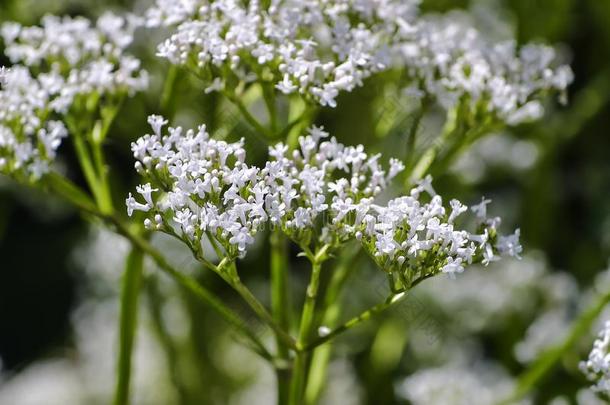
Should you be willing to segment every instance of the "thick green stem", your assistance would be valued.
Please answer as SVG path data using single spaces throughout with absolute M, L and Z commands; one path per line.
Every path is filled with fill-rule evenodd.
M 138 305 L 138 301 L 142 279 L 144 254 L 139 248 L 132 248 L 127 258 L 125 271 L 123 275 L 121 296 L 120 313 L 119 338 L 119 353 L 117 378 L 115 390 L 114 405 L 126 405 L 130 403 L 129 398 L 130 388 L 132 355 L 137 327 Z
M 357 249 L 353 249 L 346 252 L 338 266 L 333 270 L 333 274 L 326 291 L 324 302 L 321 309 L 321 325 L 327 328 L 333 328 L 337 326 L 341 312 L 341 305 L 340 294 L 345 283 L 349 275 L 354 268 L 354 259 L 360 250 L 358 246 Z M 313 405 L 317 402 L 326 381 L 326 374 L 332 351 L 332 345 L 328 344 L 318 348 L 313 352 L 305 392 L 305 403 L 309 405 Z
M 288 280 L 289 268 L 287 239 L 283 236 L 279 230 L 274 230 L 270 236 L 271 254 L 270 262 L 271 268 L 271 291 L 272 315 L 275 321 L 284 331 L 290 331 L 290 323 L 291 307 L 289 297 L 289 284 Z M 290 377 L 290 370 L 278 368 L 276 371 L 278 387 L 278 404 L 283 404 L 287 402 L 289 397 Z M 280 336 L 276 334 L 277 354 L 278 358 L 287 363 L 289 362 L 290 354 L 289 348 L 283 342 Z
M 302 313 L 298 338 L 297 343 L 297 347 L 302 348 L 312 335 L 315 328 L 314 316 L 320 279 L 321 267 L 321 262 L 314 260 L 312 262 L 312 271 L 311 278 L 306 291 L 305 301 Z M 290 397 L 290 405 L 299 405 L 303 403 L 303 398 L 308 368 L 309 353 L 306 351 L 298 351 L 296 357 L 294 364 Z
M 269 119 L 270 133 L 275 134 L 278 130 L 279 123 L 278 122 L 278 115 L 276 105 L 275 90 L 272 83 L 261 82 L 263 97 L 267 108 Z
M 519 378 L 515 390 L 510 397 L 503 400 L 498 403 L 505 405 L 516 403 L 534 388 L 554 367 L 558 363 L 565 353 L 573 347 L 581 336 L 589 332 L 591 326 L 606 306 L 610 301 L 610 291 L 605 294 L 601 295 L 591 306 L 583 311 L 573 324 L 569 332 L 562 342 L 544 352 Z

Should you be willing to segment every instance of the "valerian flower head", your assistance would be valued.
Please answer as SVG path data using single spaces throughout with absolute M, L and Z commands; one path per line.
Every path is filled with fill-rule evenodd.
M 390 67 L 389 46 L 398 21 L 407 27 L 415 14 L 417 1 L 361 1 L 273 0 L 267 7 L 258 1 L 249 2 L 247 6 L 235 0 L 222 0 L 211 2 L 202 0 L 174 2 L 160 0 L 147 14 L 149 25 L 162 25 L 174 27 L 174 33 L 158 47 L 158 55 L 175 64 L 186 65 L 200 73 L 225 80 L 235 76 L 243 81 L 251 81 L 252 74 L 268 76 L 278 91 L 284 94 L 299 94 L 324 106 L 336 107 L 336 98 L 341 91 L 350 91 L 362 84 L 363 80 L 372 74 Z
M 410 98 L 416 94 L 434 100 L 449 109 L 463 102 L 474 116 L 480 109 L 492 114 L 501 122 L 513 125 L 540 117 L 544 110 L 540 99 L 547 93 L 564 92 L 572 80 L 570 67 L 558 65 L 554 49 L 546 46 L 531 44 L 518 48 L 514 41 L 494 42 L 489 40 L 460 15 L 432 16 L 418 15 L 419 1 L 389 0 L 330 1 L 314 0 L 274 0 L 267 6 L 258 1 L 249 2 L 247 6 L 234 0 L 220 0 L 212 2 L 201 0 L 166 1 L 158 0 L 156 6 L 148 10 L 147 25 L 172 27 L 173 32 L 158 48 L 158 55 L 174 64 L 187 66 L 212 84 L 205 91 L 223 90 L 225 81 L 233 84 L 236 79 L 246 82 L 259 81 L 272 84 L 280 94 L 297 94 L 323 106 L 336 106 L 336 97 L 343 91 L 351 91 L 373 74 L 392 69 L 406 71 L 406 85 Z
M 557 62 L 557 56 L 553 48 L 538 44 L 527 44 L 519 48 L 514 40 L 495 42 L 473 27 L 466 17 L 458 12 L 442 16 L 431 16 L 422 18 L 417 25 L 416 30 L 397 43 L 395 50 L 404 60 L 404 64 L 411 73 L 423 94 L 434 99 L 447 109 L 461 103 L 475 115 L 479 111 L 493 114 L 494 118 L 510 126 L 540 118 L 543 113 L 542 96 L 549 93 L 559 93 L 563 95 L 574 77 L 570 68 Z
M 108 13 L 99 18 L 95 24 L 83 18 L 44 16 L 41 26 L 24 27 L 16 23 L 5 23 L 0 30 L 6 46 L 5 53 L 14 64 L 9 70 L 2 68 L 0 75 L 0 172 L 27 180 L 37 180 L 48 172 L 63 138 L 68 135 L 68 128 L 73 136 L 85 136 L 82 132 L 93 126 L 95 121 L 106 119 L 124 96 L 143 89 L 147 86 L 147 73 L 141 69 L 139 60 L 125 53 L 126 48 L 131 44 L 138 21 L 133 16 L 121 17 Z
M 14 64 L 19 63 L 39 71 L 49 71 L 59 75 L 65 80 L 62 84 L 62 97 L 68 97 L 95 92 L 102 94 L 124 92 L 131 93 L 145 89 L 149 81 L 146 72 L 141 69 L 139 60 L 127 54 L 126 49 L 132 42 L 135 29 L 141 24 L 135 16 L 122 16 L 106 13 L 94 23 L 82 17 L 60 17 L 49 15 L 42 18 L 41 26 L 26 27 L 14 22 L 3 24 L 1 31 L 6 46 L 5 53 Z
M 587 360 L 580 363 L 580 368 L 590 381 L 594 383 L 592 389 L 597 392 L 602 393 L 606 395 L 610 395 L 610 321 L 606 321 L 595 342 Z
M 269 148 L 270 159 L 261 170 L 247 164 L 242 142 L 232 143 L 210 139 L 204 126 L 186 131 L 179 127 L 162 131 L 166 121 L 156 115 L 149 118 L 154 134 L 145 135 L 132 144 L 137 170 L 149 181 L 136 189 L 145 202 L 138 202 L 131 194 L 127 200 L 128 213 L 144 211 L 147 217 L 146 226 L 175 235 L 186 241 L 197 253 L 207 239 L 222 246 L 230 257 L 243 256 L 257 233 L 266 226 L 279 228 L 306 251 L 326 246 L 330 253 L 349 241 L 358 240 L 379 266 L 394 277 L 400 286 L 407 289 L 418 279 L 441 273 L 456 274 L 474 262 L 489 262 L 501 255 L 515 256 L 521 251 L 517 233 L 508 239 L 498 236 L 496 228 L 499 221 L 480 216 L 475 234 L 458 228 L 456 224 L 458 218 L 467 208 L 456 200 L 452 200 L 450 209 L 445 208 L 441 197 L 432 188 L 430 176 L 426 178 L 406 196 L 396 198 L 381 206 L 374 201 L 404 167 L 399 161 L 392 159 L 387 170 L 381 165 L 379 155 L 368 155 L 362 146 L 347 146 L 330 137 L 322 128 L 312 127 L 307 136 L 299 137 L 299 148 L 290 152 L 282 142 Z
M 50 163 L 54 158 L 63 138 L 67 136 L 67 131 L 62 121 L 48 119 L 48 115 L 53 112 L 53 106 L 59 97 L 59 87 L 44 85 L 55 80 L 51 75 L 40 74 L 40 81 L 32 77 L 27 68 L 20 66 L 15 66 L 9 70 L 4 72 L 4 83 L 0 91 L 0 173 L 12 175 L 27 179 L 38 179 L 49 170 Z

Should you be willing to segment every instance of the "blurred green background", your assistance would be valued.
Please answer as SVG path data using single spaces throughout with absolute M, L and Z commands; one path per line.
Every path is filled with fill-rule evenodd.
M 540 0 L 468 1 L 428 0 L 422 5 L 425 12 L 439 12 L 458 7 L 467 9 L 482 30 L 513 33 L 520 43 L 535 41 L 556 44 L 576 74 L 567 106 L 549 105 L 544 119 L 483 140 L 448 173 L 436 180 L 437 192 L 472 203 L 483 195 L 494 198 L 494 214 L 503 216 L 506 228 L 521 227 L 526 258 L 503 277 L 501 265 L 485 270 L 486 276 L 424 288 L 414 300 L 338 340 L 324 401 L 335 404 L 381 404 L 410 403 L 401 392 L 402 382 L 416 372 L 457 361 L 460 365 L 493 364 L 504 369 L 505 379 L 519 374 L 528 364 L 514 349 L 528 336 L 528 327 L 546 311 L 560 311 L 569 322 L 598 274 L 608 267 L 610 247 L 610 0 Z M 120 239 L 91 228 L 75 211 L 46 195 L 36 194 L 0 177 L 0 404 L 107 403 L 111 394 L 114 363 L 118 282 L 125 250 Z M 138 342 L 135 389 L 136 401 L 143 404 L 177 404 L 273 403 L 273 373 L 238 345 L 224 323 L 152 269 L 148 269 L 142 305 L 144 316 Z M 147 132 L 146 115 L 157 112 L 166 63 L 153 57 L 156 39 L 140 35 L 134 48 L 154 78 L 149 92 L 128 101 L 112 130 L 107 148 L 119 201 L 137 182 L 128 143 Z M 337 110 L 324 109 L 316 121 L 347 145 L 361 143 L 394 157 L 401 128 L 382 138 L 375 135 L 380 111 L 398 107 L 382 96 L 383 79 L 371 79 L 363 89 L 341 96 Z M 248 128 L 224 109 L 214 95 L 204 95 L 200 84 L 182 73 L 172 105 L 178 123 L 193 125 L 204 121 L 212 131 L 231 122 L 230 137 L 248 136 Z M 0 22 L 13 21 L 34 25 L 44 13 L 95 16 L 106 10 L 144 10 L 146 1 L 0 0 Z M 574 366 L 586 353 L 590 341 L 584 340 L 581 352 L 574 351 L 538 386 L 532 402 L 545 404 L 561 395 L 570 403 L 586 403 L 581 390 L 587 383 Z M 376 274 L 365 260 L 361 260 L 345 293 L 346 316 L 381 298 L 370 285 Z M 241 264 L 241 275 L 260 297 L 267 297 L 268 252 L 257 248 Z M 464 288 L 481 293 L 483 286 L 514 292 L 497 308 L 482 299 L 436 297 L 449 294 L 448 289 Z M 291 274 L 294 301 L 300 300 L 308 275 L 304 263 L 295 257 Z M 217 291 L 238 310 L 248 312 L 218 280 L 196 269 L 191 269 L 202 281 Z M 194 267 L 188 253 L 167 241 L 159 239 L 158 244 L 183 268 Z M 82 185 L 68 147 L 62 156 L 71 176 Z M 434 137 L 437 117 L 433 114 L 424 121 L 424 135 Z M 250 141 L 248 154 L 264 161 L 264 146 Z M 531 300 L 531 305 L 515 309 L 515 301 Z M 554 336 L 546 336 L 539 345 L 549 344 Z M 518 274 L 535 274 L 524 282 Z M 473 320 L 481 325 L 463 326 Z

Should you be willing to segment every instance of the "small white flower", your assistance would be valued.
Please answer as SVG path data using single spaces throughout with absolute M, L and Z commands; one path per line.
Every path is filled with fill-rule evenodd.
M 134 210 L 147 212 L 152 208 L 145 204 L 138 203 L 133 197 L 130 192 L 129 195 L 127 199 L 126 200 L 127 210 L 128 216 L 132 217 Z
M 141 194 L 149 207 L 153 207 L 154 205 L 151 194 L 154 192 L 158 191 L 158 189 L 153 189 L 149 183 L 146 184 L 137 186 L 136 188 L 137 192 Z

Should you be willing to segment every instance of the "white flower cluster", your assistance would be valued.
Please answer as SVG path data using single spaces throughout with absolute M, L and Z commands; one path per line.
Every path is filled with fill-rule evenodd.
M 539 99 L 544 93 L 556 91 L 563 92 L 572 80 L 571 70 L 566 66 L 557 67 L 553 48 L 539 45 L 527 45 L 518 50 L 514 41 L 495 43 L 485 39 L 483 34 L 453 14 L 442 17 L 417 17 L 419 1 L 383 0 L 273 0 L 267 9 L 258 1 L 249 2 L 247 7 L 235 0 L 191 0 L 178 2 L 158 0 L 156 6 L 149 10 L 147 20 L 150 26 L 175 26 L 175 31 L 158 47 L 158 55 L 175 64 L 186 65 L 209 78 L 212 90 L 220 90 L 226 85 L 223 81 L 233 75 L 244 81 L 259 80 L 272 83 L 284 94 L 298 93 L 323 105 L 336 106 L 336 98 L 341 91 L 351 91 L 372 74 L 389 69 L 404 69 L 409 75 L 409 94 L 426 95 L 446 107 L 452 107 L 462 99 L 470 103 L 472 109 L 483 108 L 509 124 L 514 124 L 539 117 L 543 110 Z
M 603 327 L 593 345 L 593 347 L 586 362 L 581 362 L 580 367 L 582 371 L 591 381 L 595 383 L 592 388 L 594 391 L 610 395 L 610 321 L 606 321 Z
M 375 204 L 374 200 L 404 167 L 400 162 L 393 159 L 387 172 L 379 163 L 380 155 L 368 156 L 361 146 L 343 146 L 319 128 L 311 128 L 308 136 L 299 137 L 300 149 L 290 152 L 282 142 L 269 149 L 270 159 L 262 169 L 247 165 L 242 142 L 232 143 L 210 139 L 203 125 L 197 131 L 171 127 L 165 135 L 162 127 L 168 123 L 160 116 L 150 116 L 149 121 L 153 128 L 153 134 L 144 136 L 132 144 L 137 170 L 151 182 L 138 186 L 137 190 L 144 200 L 141 204 L 131 194 L 127 200 L 128 213 L 138 210 L 147 212 L 146 226 L 175 235 L 187 241 L 193 250 L 200 251 L 206 238 L 220 243 L 230 257 L 243 256 L 259 230 L 266 226 L 279 227 L 290 237 L 304 248 L 326 244 L 333 250 L 348 240 L 358 239 L 382 269 L 394 274 L 401 285 L 407 288 L 417 278 L 442 272 L 452 274 L 462 272 L 465 266 L 474 262 L 490 263 L 500 255 L 518 256 L 521 250 L 517 233 L 510 236 L 498 236 L 496 230 L 499 218 L 488 219 L 486 213 L 487 200 L 473 207 L 479 226 L 477 235 L 457 228 L 454 224 L 458 216 L 468 208 L 456 200 L 451 201 L 449 210 L 444 208 L 441 197 L 433 191 L 429 176 L 408 195 L 392 200 L 386 205 Z M 431 197 L 430 202 L 423 202 L 425 190 Z
M 61 89 L 53 86 L 49 87 L 43 86 L 51 75 L 41 74 L 38 80 L 32 77 L 28 69 L 22 66 L 14 66 L 10 70 L 2 72 L 4 82 L 0 91 L 0 173 L 9 174 L 26 178 L 38 179 L 49 170 L 49 163 L 55 158 L 57 149 L 60 145 L 63 138 L 67 136 L 67 130 L 61 121 L 47 119 L 48 115 L 54 110 Z
M 540 118 L 543 112 L 540 96 L 550 92 L 564 92 L 573 79 L 573 73 L 567 65 L 557 66 L 556 54 L 553 48 L 537 44 L 527 44 L 519 49 L 514 40 L 495 42 L 489 40 L 459 13 L 451 13 L 444 16 L 427 17 L 420 22 L 412 37 L 397 46 L 406 67 L 419 84 L 421 92 L 434 98 L 447 109 L 463 101 L 472 111 L 473 116 L 479 111 L 494 113 L 497 118 L 510 125 Z
M 101 109 L 117 103 L 123 95 L 144 89 L 147 85 L 147 73 L 140 69 L 140 61 L 123 53 L 132 40 L 137 21 L 132 18 L 106 14 L 99 18 L 94 27 L 88 19 L 48 16 L 43 18 L 41 27 L 24 27 L 16 23 L 5 23 L 0 30 L 6 46 L 5 53 L 14 64 L 9 70 L 2 68 L 0 75 L 0 172 L 26 179 L 37 180 L 48 171 L 63 138 L 67 136 L 66 124 L 76 120 L 80 125 L 88 119 L 96 119 Z
M 176 31 L 158 47 L 158 55 L 176 64 L 185 64 L 219 77 L 216 72 L 231 72 L 247 82 L 253 74 L 261 76 L 267 71 L 278 90 L 285 94 L 299 93 L 315 100 L 322 105 L 336 106 L 336 98 L 340 91 L 350 91 L 362 84 L 362 80 L 374 73 L 389 67 L 389 44 L 395 28 L 390 20 L 401 21 L 407 26 L 412 18 L 417 1 L 355 1 L 275 0 L 266 8 L 260 1 L 250 1 L 247 6 L 237 0 L 220 0 L 211 2 L 202 0 L 177 2 L 160 1 L 148 13 L 148 25 L 176 25 Z
M 148 83 L 147 73 L 141 69 L 139 60 L 125 53 L 127 47 L 132 43 L 134 31 L 139 26 L 139 20 L 132 16 L 122 16 L 106 13 L 100 17 L 94 25 L 87 19 L 80 17 L 73 18 L 48 15 L 42 18 L 41 26 L 25 27 L 13 22 L 2 25 L 1 33 L 6 46 L 5 53 L 14 64 L 20 63 L 33 69 L 47 71 L 56 74 L 45 85 L 49 87 L 61 87 L 62 97 L 71 99 L 78 95 L 97 92 L 102 95 L 106 93 L 112 94 L 126 92 L 131 93 L 145 89 Z

